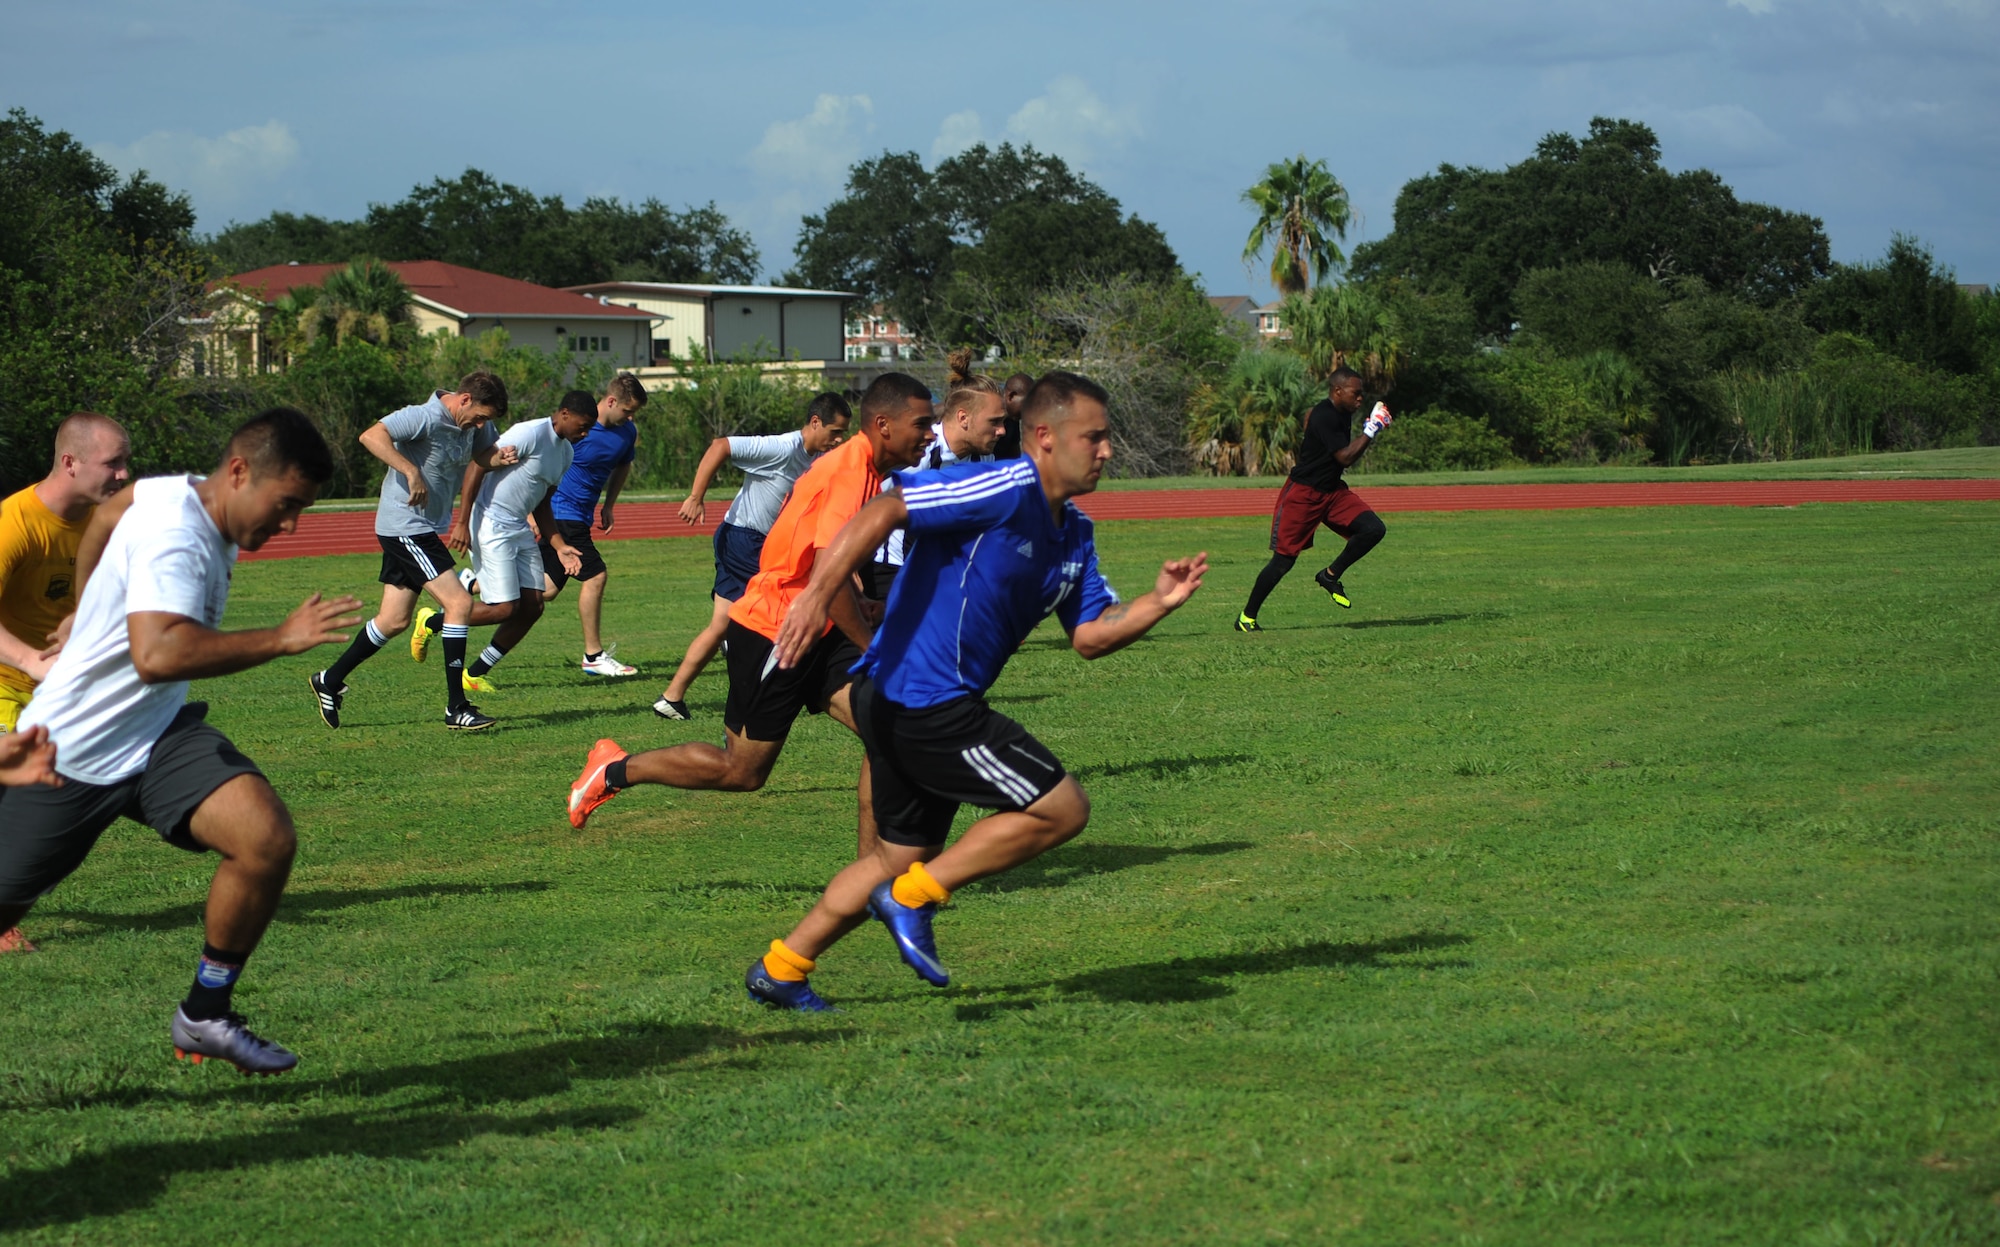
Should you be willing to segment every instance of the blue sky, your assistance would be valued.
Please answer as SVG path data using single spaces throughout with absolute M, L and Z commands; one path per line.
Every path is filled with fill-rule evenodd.
M 1268 292 L 1238 257 L 1251 218 L 1238 197 L 1266 163 L 1299 152 L 1328 159 L 1362 215 L 1349 243 L 1388 232 L 1398 187 L 1441 163 L 1498 166 L 1520 159 L 1551 129 L 1581 133 L 1595 113 L 1643 120 L 1659 131 L 1669 166 L 1715 168 L 1744 196 L 1823 217 L 1838 260 L 1874 258 L 1897 230 L 1920 236 L 1967 281 L 2000 282 L 2000 0 L 1623 0 L 1140 3 L 636 5 L 613 0 L 549 8 L 501 0 L 251 4 L 202 0 L 172 5 L 84 0 L 61 5 L 10 6 L 0 25 L 0 106 L 23 107 L 127 169 L 142 166 L 193 196 L 204 230 L 282 209 L 345 217 L 471 165 L 542 192 L 717 203 L 756 235 L 771 274 L 789 264 L 798 218 L 836 195 L 849 162 L 890 148 L 940 157 L 977 138 L 1025 140 L 1068 157 L 1137 213 L 1156 222 L 1213 293 Z

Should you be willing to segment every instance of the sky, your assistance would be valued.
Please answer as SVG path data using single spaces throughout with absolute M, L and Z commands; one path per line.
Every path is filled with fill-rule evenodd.
M 719 206 L 755 236 L 770 276 L 790 265 L 799 219 L 837 197 L 852 162 L 891 149 L 938 160 L 978 140 L 1028 142 L 1064 157 L 1164 233 L 1211 293 L 1270 296 L 1265 267 L 1241 260 L 1252 215 L 1240 196 L 1270 162 L 1301 153 L 1328 161 L 1359 213 L 1347 246 L 1388 233 L 1398 188 L 1441 164 L 1497 168 L 1524 158 L 1547 132 L 1584 133 L 1594 115 L 1642 120 L 1658 132 L 1669 168 L 1713 168 L 1743 197 L 1822 217 L 1837 261 L 1878 258 L 1898 231 L 1919 237 L 1966 282 L 2000 282 L 2000 0 L 1239 0 L 966 4 L 887 3 L 698 5 L 612 1 L 546 8 L 510 0 L 288 2 L 75 0 L 62 5 L 10 6 L 0 21 L 0 107 L 21 107 L 126 171 L 142 168 L 192 197 L 204 232 L 280 209 L 346 219 L 469 166 L 574 204 L 590 194 Z

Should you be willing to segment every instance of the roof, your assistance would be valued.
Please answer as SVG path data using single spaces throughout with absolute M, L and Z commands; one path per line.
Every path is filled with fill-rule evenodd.
M 618 281 L 571 286 L 563 289 L 581 294 L 597 295 L 616 293 L 639 295 L 680 295 L 706 298 L 719 295 L 799 297 L 814 297 L 856 299 L 861 296 L 851 292 L 772 286 L 726 285 L 632 281 Z
M 530 317 L 584 319 L 652 320 L 647 312 L 524 281 L 440 261 L 386 261 L 420 302 L 462 317 Z M 296 287 L 321 285 L 329 273 L 347 266 L 343 264 L 292 264 L 270 266 L 235 275 L 227 281 L 272 303 Z
M 1257 305 L 1253 299 L 1246 295 L 1210 295 L 1208 301 L 1224 315 L 1242 316 L 1254 313 L 1257 309 Z
M 1986 297 L 1992 294 L 1992 287 L 1985 283 L 1959 283 L 1959 289 L 1968 295 L 1975 297 Z

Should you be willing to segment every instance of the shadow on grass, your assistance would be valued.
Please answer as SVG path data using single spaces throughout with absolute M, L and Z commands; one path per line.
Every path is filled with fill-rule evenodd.
M 1336 625 L 1342 628 L 1353 630 L 1400 627 L 1428 627 L 1469 620 L 1494 619 L 1501 617 L 1498 612 L 1437 614 L 1399 618 L 1359 620 Z
M 957 1005 L 957 1019 L 967 1022 L 989 1021 L 1004 1012 L 1033 1011 L 1038 1001 L 1025 998 L 1050 989 L 1067 996 L 1088 996 L 1107 1003 L 1169 1004 L 1218 999 L 1235 993 L 1228 979 L 1243 975 L 1276 975 L 1307 968 L 1362 967 L 1409 970 L 1460 967 L 1469 964 L 1461 959 L 1393 962 L 1384 959 L 1470 944 L 1471 937 L 1452 933 L 1420 932 L 1368 943 L 1317 942 L 1250 953 L 1184 958 L 1099 970 L 1048 982 L 1002 986 L 977 993 L 1003 997 Z
M 321 925 L 329 920 L 323 915 L 361 906 L 408 898 L 477 896 L 548 891 L 553 886 L 549 881 L 531 880 L 489 884 L 459 883 L 417 884 L 378 888 L 336 889 L 288 893 L 281 902 L 277 922 L 298 925 Z M 81 921 L 104 930 L 152 932 L 197 928 L 206 900 L 191 900 L 182 904 L 143 914 L 113 914 L 71 909 L 38 908 L 33 917 L 46 921 Z M 65 934 L 55 939 L 77 938 Z M 84 932 L 83 938 L 100 932 Z
M 1257 755 L 1239 753 L 1202 757 L 1159 758 L 1132 762 L 1085 765 L 1071 768 L 1071 773 L 1080 780 L 1127 776 L 1139 776 L 1155 780 L 1185 778 L 1202 771 L 1222 768 L 1258 761 Z
M 1210 857 L 1235 853 L 1257 847 L 1248 841 L 1224 841 L 1173 847 L 1084 843 L 1066 845 L 966 890 L 970 893 L 984 892 L 1001 893 L 1019 890 L 1060 888 L 1085 878 L 1158 863 L 1180 856 Z
M 604 718 L 633 718 L 641 716 L 648 720 L 656 720 L 664 724 L 671 721 L 662 719 L 651 711 L 651 702 L 635 702 L 606 707 L 587 707 L 567 709 L 538 709 L 530 713 L 510 714 L 505 706 L 495 701 L 483 708 L 500 720 L 499 726 L 536 724 L 547 726 Z
M 556 1132 L 609 1129 L 644 1115 L 636 1108 L 594 1108 L 513 1114 L 493 1107 L 569 1092 L 578 1081 L 633 1078 L 717 1048 L 749 1051 L 775 1045 L 825 1042 L 853 1034 L 833 1028 L 752 1034 L 701 1024 L 646 1024 L 617 1027 L 603 1035 L 562 1039 L 510 1052 L 399 1066 L 314 1079 L 247 1082 L 217 1068 L 232 1083 L 184 1096 L 156 1088 L 97 1097 L 95 1103 L 173 1098 L 227 1112 L 234 1101 L 284 1102 L 309 1107 L 328 1099 L 378 1097 L 416 1087 L 427 1093 L 416 1103 L 312 1114 L 282 1128 L 239 1135 L 203 1131 L 201 1138 L 111 1146 L 52 1166 L 18 1168 L 0 1181 L 0 1230 L 19 1230 L 118 1214 L 152 1205 L 177 1178 L 334 1156 L 400 1159 L 461 1146 L 481 1136 L 522 1138 Z

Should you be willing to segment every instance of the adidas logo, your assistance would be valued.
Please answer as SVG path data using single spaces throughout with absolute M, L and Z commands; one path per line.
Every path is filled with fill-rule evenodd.
M 1024 540 L 1017 547 L 1018 552 L 1025 558 L 1032 558 L 1034 553 L 1034 543 L 1030 540 Z

